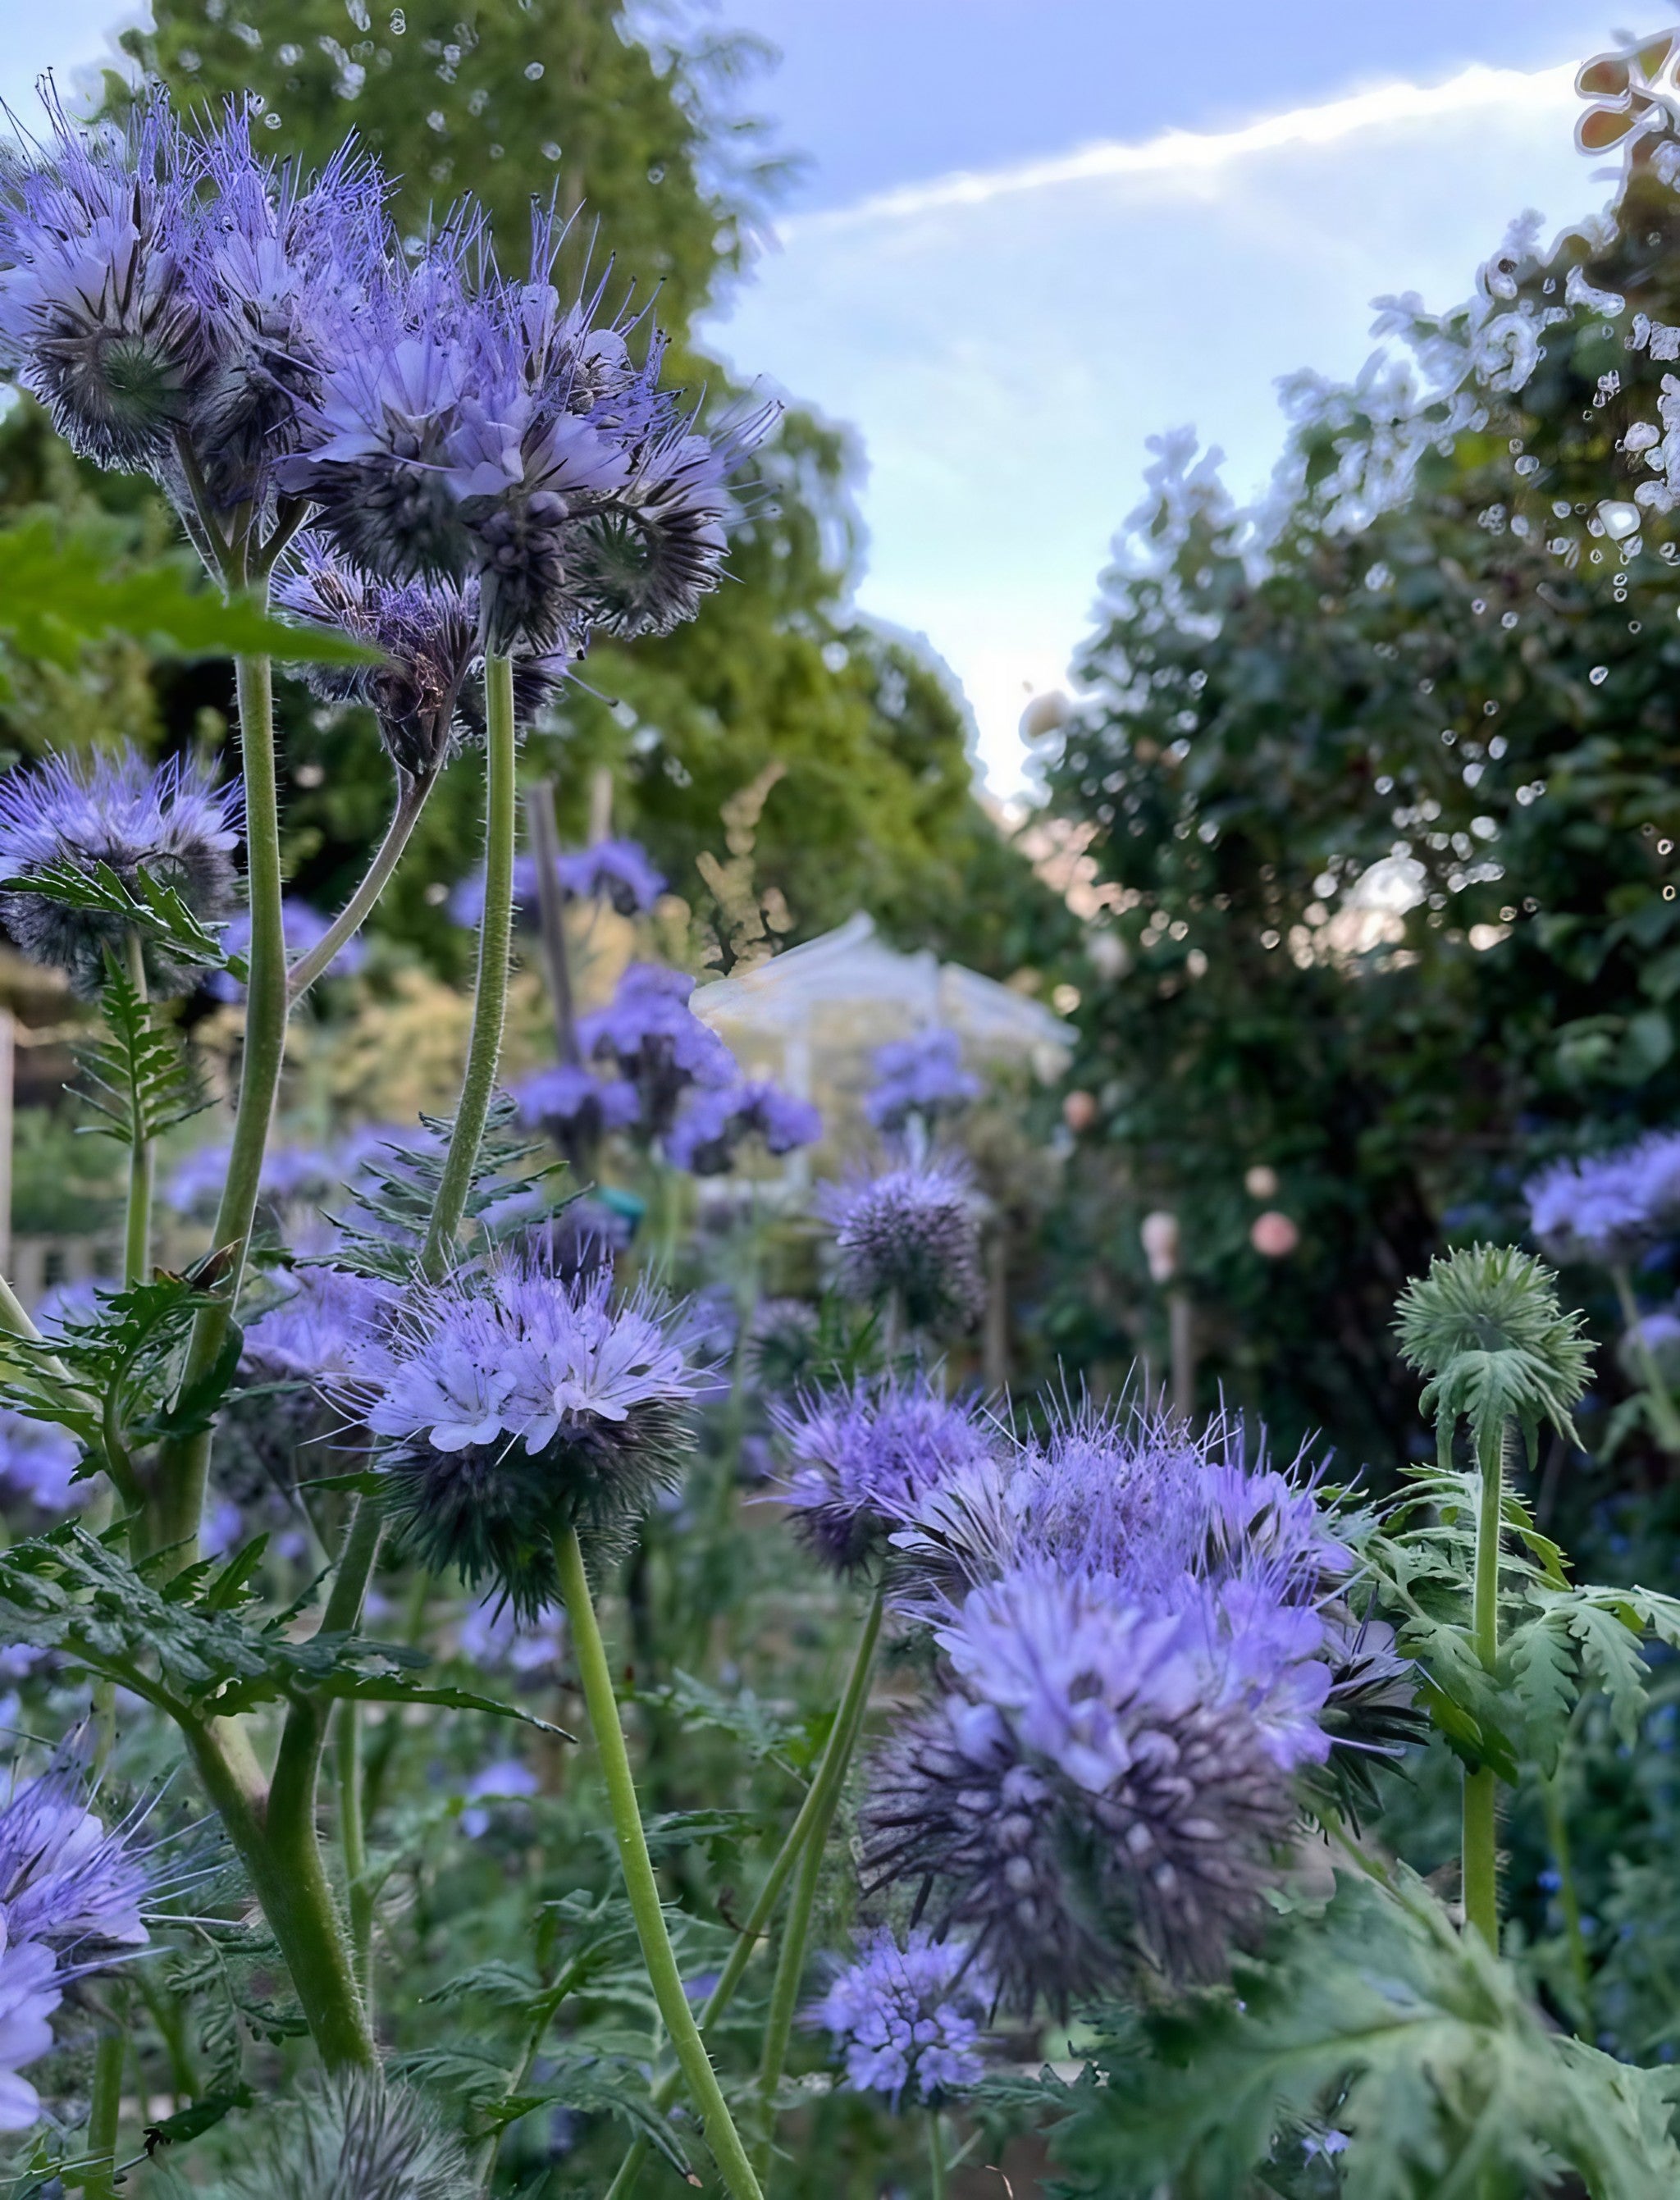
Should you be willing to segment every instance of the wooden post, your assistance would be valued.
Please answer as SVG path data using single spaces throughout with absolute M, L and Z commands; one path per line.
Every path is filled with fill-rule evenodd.
M 1172 1401 L 1174 1413 L 1187 1421 L 1192 1418 L 1195 1403 L 1195 1321 L 1193 1303 L 1187 1291 L 1180 1285 L 1168 1293 L 1169 1332 Z
M 558 1057 L 562 1065 L 572 1068 L 581 1066 L 562 900 L 556 871 L 559 852 L 553 781 L 546 779 L 532 784 L 526 803 L 528 837 L 537 874 L 541 932 L 554 1015 Z

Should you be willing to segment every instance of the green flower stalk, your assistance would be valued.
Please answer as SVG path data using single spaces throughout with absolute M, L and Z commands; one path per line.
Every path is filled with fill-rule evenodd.
M 1460 1419 L 1467 1425 L 1479 1478 L 1469 1638 L 1474 1654 L 1490 1682 L 1496 1676 L 1500 1647 L 1500 1567 L 1505 1512 L 1504 1479 L 1509 1448 L 1519 1433 L 1531 1465 L 1542 1423 L 1576 1442 L 1569 1412 L 1586 1386 L 1589 1359 L 1578 1314 L 1564 1314 L 1558 1305 L 1551 1270 L 1516 1249 L 1480 1246 L 1435 1260 L 1426 1278 L 1410 1284 L 1397 1309 L 1396 1330 L 1406 1363 L 1427 1377 L 1421 1410 L 1435 1417 L 1439 1466 L 1452 1472 L 1455 1436 Z M 1497 1872 L 1497 1775 L 1486 1763 L 1466 1770 L 1463 1786 L 1462 1877 L 1466 1920 L 1496 1952 L 1499 1944 Z

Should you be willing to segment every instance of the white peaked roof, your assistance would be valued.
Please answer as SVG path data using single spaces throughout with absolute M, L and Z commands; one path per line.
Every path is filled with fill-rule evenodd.
M 780 954 L 744 975 L 717 980 L 695 990 L 690 1005 L 705 1021 L 786 1039 L 809 1034 L 827 1012 L 861 1011 L 912 1029 L 937 1026 L 953 1029 L 977 1055 L 1032 1056 L 1041 1074 L 1054 1076 L 1063 1064 L 1076 1036 L 1072 1027 L 1038 1002 L 957 964 L 940 964 L 930 950 L 901 954 L 879 940 L 872 917 L 860 911 L 834 931 Z

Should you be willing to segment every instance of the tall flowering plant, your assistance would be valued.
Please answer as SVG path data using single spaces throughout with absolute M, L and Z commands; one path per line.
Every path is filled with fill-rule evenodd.
M 68 1433 L 123 1516 L 103 1535 L 71 1525 L 11 1549 L 0 1583 L 8 1624 L 173 1718 L 263 1907 L 324 2062 L 337 2071 L 374 2065 L 355 1781 L 341 1795 L 354 1935 L 342 1929 L 316 1836 L 316 1792 L 331 1716 L 352 1766 L 360 1701 L 453 1701 L 361 1635 L 362 1605 L 389 1516 L 438 1562 L 459 1560 L 523 1612 L 563 1595 L 600 1740 L 631 1902 L 662 2015 L 728 2185 L 745 2200 L 757 2187 L 682 1994 L 648 1860 L 590 1592 L 589 1567 L 672 1471 L 696 1377 L 662 1309 L 534 1267 L 474 1265 L 490 1156 L 509 966 L 518 732 L 594 635 L 661 635 L 692 616 L 723 573 L 735 471 L 770 423 L 768 409 L 708 434 L 661 380 L 664 339 L 641 313 L 554 285 L 561 226 L 536 212 L 527 270 L 508 272 L 471 206 L 410 255 L 392 231 L 378 166 L 348 145 L 316 176 L 262 157 L 243 108 L 196 133 L 149 91 L 121 124 L 78 125 L 49 97 L 42 133 L 0 163 L 0 365 L 86 460 L 156 481 L 218 587 L 278 611 L 324 695 L 376 711 L 396 784 L 389 830 L 346 907 L 290 952 L 280 871 L 272 659 L 237 658 L 238 781 L 130 758 L 15 774 L 0 793 L 0 895 L 18 944 L 101 1001 L 109 1035 L 89 1060 L 94 1097 L 132 1153 L 124 1278 L 43 1339 L 11 1291 L 0 1285 L 8 1407 Z M 364 923 L 453 752 L 482 742 L 488 787 L 477 979 L 458 1108 L 419 1150 L 378 1164 L 360 1228 L 345 1230 L 331 1320 L 284 1322 L 287 1378 L 322 1382 L 372 1449 L 313 1636 L 243 1618 L 260 1546 L 246 1546 L 217 1571 L 198 1561 L 200 1523 L 219 1416 L 267 1347 L 242 1328 L 289 1013 Z M 199 1097 L 157 1001 L 197 973 L 244 997 L 243 1056 L 209 1256 L 184 1277 L 155 1272 L 150 1253 L 155 1142 Z M 260 1764 L 242 1717 L 266 1704 L 282 1717 L 272 1768 Z

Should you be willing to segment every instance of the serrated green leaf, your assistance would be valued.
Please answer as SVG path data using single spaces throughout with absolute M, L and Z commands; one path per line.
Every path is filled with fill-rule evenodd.
M 78 1064 L 93 1090 L 80 1096 L 103 1120 L 89 1128 L 128 1146 L 153 1140 L 209 1104 L 178 1035 L 170 1027 L 161 1025 L 114 952 L 108 947 L 101 1009 L 109 1038 L 77 1050 Z
M 1526 1622 L 1509 1637 L 1502 1653 L 1509 1665 L 1513 1693 L 1523 1715 L 1526 1755 L 1548 1778 L 1554 1770 L 1567 1721 L 1578 1690 L 1577 1661 L 1566 1630 L 1549 1613 Z
M 179 962 L 247 975 L 244 960 L 227 954 L 217 936 L 201 923 L 174 886 L 162 885 L 139 871 L 133 891 L 109 865 L 99 862 L 88 870 L 65 860 L 0 881 L 6 892 L 37 895 L 107 919 L 122 929 L 134 931 L 165 946 Z

